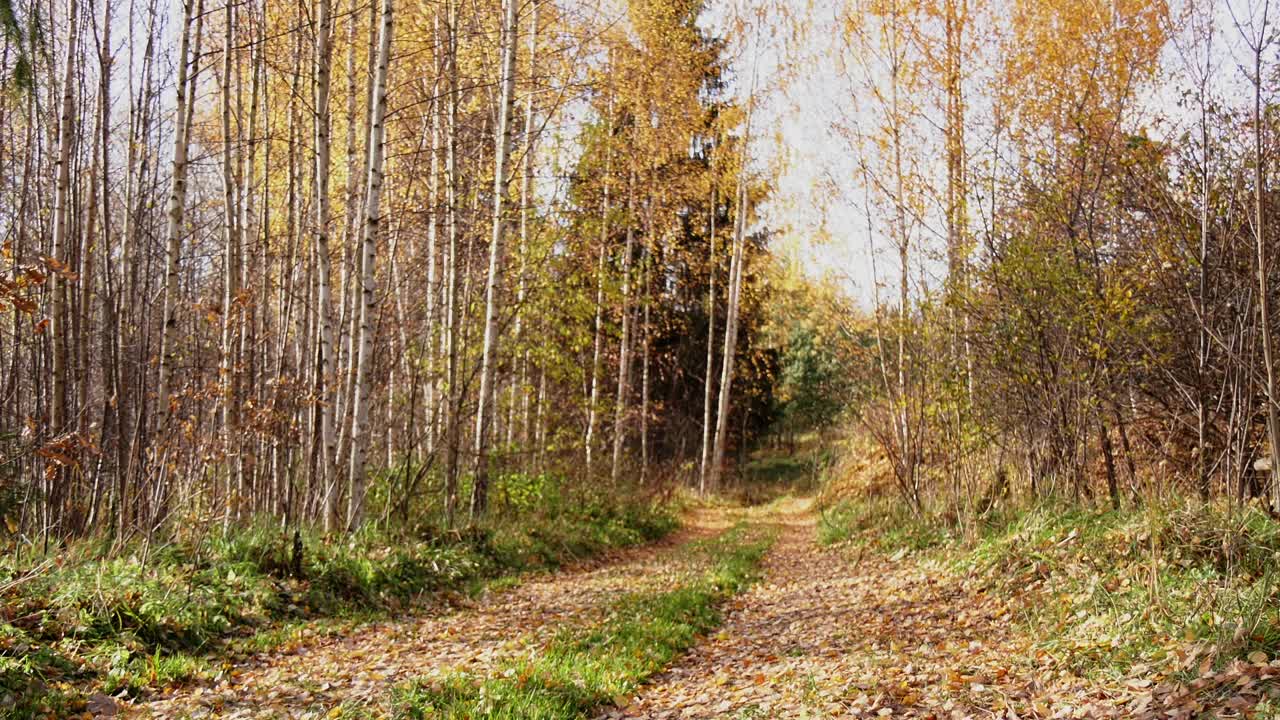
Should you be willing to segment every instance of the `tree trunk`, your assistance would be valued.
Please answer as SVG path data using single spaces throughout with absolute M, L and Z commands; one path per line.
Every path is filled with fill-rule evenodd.
M 448 0 L 447 74 L 448 78 L 448 95 L 445 149 L 445 218 L 448 249 L 447 260 L 445 308 L 446 314 L 446 380 L 447 392 L 445 494 L 445 527 L 453 527 L 458 500 L 458 485 L 460 442 L 461 391 L 459 387 L 460 339 L 458 291 L 458 266 L 459 262 L 457 204 L 458 198 L 457 155 L 457 119 L 459 104 L 459 83 L 457 59 L 457 39 L 458 11 L 457 0 Z
M 104 3 L 101 30 L 101 44 L 99 48 L 99 75 L 97 131 L 99 135 L 98 180 L 100 184 L 97 190 L 101 195 L 99 206 L 101 233 L 96 241 L 103 260 L 101 293 L 103 310 L 100 332 L 101 351 L 102 419 L 103 457 L 106 453 L 105 439 L 114 434 L 118 446 L 121 434 L 119 403 L 120 387 L 115 383 L 119 375 L 120 336 L 111 334 L 118 328 L 119 296 L 118 287 L 114 285 L 114 275 L 112 261 L 112 207 L 110 192 L 115 179 L 111 177 L 111 128 L 110 121 L 112 65 L 112 9 L 110 3 Z M 92 529 L 97 529 L 99 498 L 95 492 Z M 117 487 L 124 469 L 118 461 L 114 470 Z M 89 302 L 90 279 L 85 278 L 85 304 Z M 94 248 L 87 241 L 85 250 L 87 258 Z M 114 507 L 119 511 L 120 505 L 118 496 Z M 109 494 L 114 488 L 103 488 Z
M 67 0 L 67 42 L 59 108 L 58 137 L 52 242 L 52 259 L 50 317 L 49 331 L 52 337 L 52 356 L 50 403 L 50 429 L 55 436 L 68 431 L 68 387 L 67 310 L 66 305 L 70 275 L 67 256 L 71 241 L 69 227 L 71 221 L 70 194 L 71 189 L 70 176 L 71 148 L 75 141 L 73 133 L 75 71 L 78 57 L 79 15 L 78 0 Z M 51 506 L 53 523 L 61 523 L 63 503 L 67 489 L 68 469 L 56 464 L 45 474 L 46 482 L 45 501 Z M 46 540 L 52 528 L 45 525 Z
M 174 139 L 171 167 L 172 184 L 167 211 L 165 276 L 163 286 L 162 331 L 157 386 L 157 408 L 161 419 L 160 426 L 167 424 L 172 409 L 171 390 L 173 367 L 176 361 L 176 335 L 178 319 L 179 268 L 187 186 L 188 119 L 189 115 L 188 100 L 194 88 L 188 86 L 188 61 L 198 62 L 198 55 L 189 59 L 189 45 L 192 39 L 191 26 L 193 17 L 200 18 L 203 14 L 203 0 L 186 0 L 177 63 L 176 97 L 174 111 L 175 122 Z M 199 21 L 194 39 L 199 42 Z
M 629 175 L 628 187 L 626 236 L 623 258 L 623 274 L 621 318 L 622 324 L 619 352 L 619 361 L 611 472 L 611 483 L 616 486 L 620 480 L 622 453 L 625 441 L 631 362 L 631 283 L 632 257 L 634 249 L 634 232 L 633 227 L 636 174 L 633 168 Z
M 266 71 L 263 54 L 265 45 L 261 28 L 265 27 L 265 17 L 259 16 L 252 1 L 246 5 L 250 25 L 249 82 L 250 99 L 247 122 L 241 120 L 241 127 L 245 130 L 241 145 L 239 184 L 241 193 L 239 204 L 241 218 L 238 229 L 239 243 L 239 282 L 244 299 L 239 310 L 238 357 L 241 364 L 233 378 L 236 382 L 237 414 L 247 395 L 259 407 L 267 404 L 266 390 L 268 362 L 253 349 L 259 339 L 266 339 L 265 325 L 269 294 L 265 267 L 260 268 L 261 283 L 259 302 L 251 301 L 251 260 L 257 238 L 258 218 L 254 202 L 258 122 L 262 78 Z M 255 504 L 250 508 L 253 512 L 267 509 L 261 503 L 266 497 L 261 493 L 271 488 L 252 479 L 260 473 L 256 460 L 261 454 L 263 438 L 258 436 L 257 445 L 249 445 L 248 453 L 242 441 L 237 447 L 236 470 L 239 492 L 245 493 L 247 467 Z M 264 187 L 263 214 L 269 210 L 266 192 Z M 264 324 L 260 332 L 256 321 L 259 316 Z M 239 428 L 244 426 L 244 420 L 240 418 Z M 263 227 L 270 227 L 264 218 Z
M 640 482 L 643 486 L 648 480 L 649 455 L 648 436 L 648 418 L 650 399 L 650 323 L 651 305 L 649 279 L 649 261 L 653 260 L 650 254 L 643 272 L 643 316 L 641 330 L 642 364 L 642 386 L 641 393 L 640 426 L 641 457 Z
M 484 335 L 482 349 L 479 394 L 475 433 L 475 474 L 471 499 L 470 514 L 473 522 L 486 511 L 490 465 L 489 448 L 491 425 L 493 421 L 496 377 L 498 277 L 501 267 L 506 222 L 504 206 L 507 193 L 508 156 L 510 151 L 510 131 L 518 33 L 516 0 L 505 0 L 502 39 L 501 85 L 495 143 L 496 148 L 493 211 L 493 223 L 486 288 Z
M 368 425 L 371 400 L 370 375 L 372 359 L 373 323 L 375 296 L 375 278 L 376 242 L 381 220 L 380 205 L 383 182 L 384 143 L 388 68 L 393 28 L 393 0 L 383 0 L 381 15 L 382 21 L 376 66 L 368 146 L 368 179 L 366 203 L 366 217 L 362 239 L 362 301 L 360 305 L 359 346 L 353 407 L 354 416 L 350 470 L 350 494 L 348 500 L 347 526 L 351 529 L 358 527 L 362 520 L 365 489 L 365 462 L 370 436 Z
M 519 367 L 512 384 L 512 413 L 516 413 L 516 405 L 520 406 L 520 426 L 519 441 L 525 450 L 529 440 L 530 398 L 528 384 L 529 350 L 522 345 L 526 322 L 528 293 L 530 226 L 532 221 L 535 144 L 534 121 L 534 107 L 536 67 L 536 49 L 538 26 L 538 4 L 535 0 L 531 5 L 528 44 L 528 76 L 530 84 L 525 100 L 524 145 L 523 172 L 520 199 L 520 212 L 519 249 L 520 263 L 517 296 L 517 314 L 513 345 L 520 353 Z M 514 431 L 509 428 L 509 443 Z
M 732 383 L 734 378 L 741 283 L 743 273 L 746 218 L 749 210 L 746 174 L 747 157 L 746 152 L 750 136 L 750 109 L 748 115 L 741 170 L 738 179 L 737 202 L 730 273 L 720 388 L 712 463 L 707 485 L 714 491 L 720 487 L 727 440 Z
M 707 307 L 708 327 L 704 388 L 703 426 L 699 482 L 699 495 L 706 495 L 712 443 L 713 405 L 715 342 L 715 311 L 717 271 L 715 222 L 717 213 L 717 187 L 718 183 L 715 164 L 715 148 L 713 144 L 710 175 L 711 179 L 709 226 L 708 272 L 709 282 Z
M 432 86 L 432 100 L 430 110 L 430 160 L 427 203 L 429 210 L 427 233 L 427 259 L 428 263 L 425 304 L 426 333 L 424 405 L 427 417 L 426 438 L 426 453 L 434 456 L 438 434 L 440 378 L 437 371 L 438 347 L 442 339 L 439 332 L 439 263 L 441 191 L 441 143 L 445 112 L 440 93 L 445 55 L 438 48 L 433 52 L 432 67 L 434 76 Z M 433 11 L 433 35 L 438 40 L 442 33 L 440 9 Z
M 753 86 L 749 98 L 736 192 L 736 211 L 728 291 L 728 296 L 720 388 L 716 417 L 716 427 L 711 468 L 706 486 L 713 491 L 719 488 L 723 471 L 723 465 L 727 439 L 732 382 L 734 377 L 741 281 L 743 272 L 746 220 L 749 212 L 749 199 L 747 183 L 747 171 L 754 104 L 754 77 Z
M 906 223 L 905 177 L 903 168 L 901 128 L 902 124 L 899 99 L 899 86 L 901 70 L 901 60 L 898 47 L 897 5 L 890 25 L 891 58 L 890 79 L 891 103 L 891 125 L 894 178 L 895 233 L 899 256 L 899 297 L 897 357 L 897 372 L 898 398 L 897 419 L 900 448 L 900 480 L 908 490 L 909 497 L 914 507 L 917 503 L 915 480 L 915 450 L 909 411 L 910 404 L 908 362 L 906 340 L 910 328 L 909 313 L 909 236 Z
M 336 394 L 333 389 L 337 381 L 332 304 L 332 275 L 330 245 L 331 215 L 329 194 L 331 145 L 331 124 L 330 101 L 332 51 L 332 0 L 319 0 L 315 46 L 315 182 L 316 204 L 315 246 L 318 287 L 317 300 L 319 343 L 320 430 L 321 460 L 318 465 L 323 497 L 323 525 L 326 533 L 331 532 L 337 519 L 338 474 L 336 464 L 335 416 Z
M 610 216 L 610 168 L 612 156 L 612 98 L 610 98 L 606 123 L 606 153 L 603 176 L 601 180 L 603 187 L 603 199 L 601 211 L 600 249 L 597 263 L 595 309 L 593 325 L 593 350 L 587 413 L 588 419 L 585 437 L 585 475 L 588 480 L 592 475 L 602 370 L 603 320 L 606 260 L 608 253 Z
M 225 480 L 223 521 L 224 529 L 229 525 L 239 500 L 235 496 L 237 486 L 241 484 L 239 461 L 240 448 L 238 374 L 237 299 L 240 288 L 240 243 L 237 207 L 238 190 L 232 156 L 233 131 L 231 106 L 233 54 L 236 42 L 235 21 L 235 4 L 229 0 L 224 7 L 224 37 L 221 98 L 223 221 L 224 254 L 223 259 L 224 288 L 222 314 L 222 357 L 220 370 L 222 390 L 222 417 L 224 429 L 224 474 Z
M 1210 182 L 1209 147 L 1206 85 L 1210 71 L 1211 56 L 1206 52 L 1206 65 L 1199 91 L 1200 119 L 1200 137 L 1202 148 L 1200 234 L 1197 293 L 1200 317 L 1197 340 L 1196 407 L 1197 442 L 1196 449 L 1196 461 L 1199 495 L 1204 502 L 1209 499 L 1211 490 L 1207 444 L 1209 392 L 1207 375 L 1211 348 L 1208 327 L 1207 305 L 1208 301 L 1208 272 L 1210 233 L 1209 226 Z

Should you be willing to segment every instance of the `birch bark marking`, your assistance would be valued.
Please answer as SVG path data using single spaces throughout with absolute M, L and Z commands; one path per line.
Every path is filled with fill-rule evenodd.
M 714 142 L 711 149 L 710 173 L 711 181 L 709 223 L 709 241 L 708 264 L 709 285 L 707 305 L 708 323 L 707 348 L 704 381 L 704 397 L 703 428 L 699 480 L 699 495 L 706 495 L 712 443 L 713 411 L 713 392 L 715 335 L 715 298 L 717 273 L 716 262 L 716 241 L 717 187 L 715 147 Z
M 507 168 L 510 150 L 510 131 L 518 32 L 516 0 L 506 0 L 504 8 L 501 88 L 495 146 L 496 150 L 493 210 L 493 223 L 486 288 L 485 317 L 480 376 L 479 403 L 476 416 L 475 461 L 475 478 L 472 490 L 470 511 L 472 522 L 486 511 L 489 476 L 489 437 L 493 420 L 497 330 L 497 280 L 501 263 L 506 224 L 504 209 L 507 191 Z
M 178 56 L 175 107 L 174 111 L 175 123 L 174 142 L 171 165 L 172 185 L 167 208 L 165 275 L 163 287 L 162 331 L 157 386 L 157 408 L 161 419 L 158 425 L 162 426 L 170 419 L 172 372 L 176 357 L 176 343 L 179 267 L 187 186 L 188 120 L 188 60 L 192 19 L 203 13 L 203 0 L 185 0 L 184 5 L 184 16 Z
M 748 100 L 748 106 L 736 194 L 737 203 L 729 281 L 721 378 L 713 456 L 707 486 L 713 490 L 719 487 L 722 475 L 727 435 L 732 384 L 734 378 L 741 280 L 743 273 L 746 217 L 748 213 L 747 167 L 754 99 L 754 77 L 753 88 Z
M 611 472 L 610 479 L 615 486 L 620 479 L 622 450 L 625 440 L 626 414 L 626 406 L 629 390 L 631 355 L 631 337 L 632 325 L 630 315 L 632 256 L 634 248 L 634 238 L 633 221 L 636 174 L 633 168 L 629 175 L 626 236 L 623 259 L 622 314 L 622 327 L 619 354 L 619 363 Z
M 320 398 L 320 431 L 322 451 L 318 468 L 323 484 L 324 530 L 331 533 L 337 516 L 337 492 L 338 474 L 335 462 L 335 398 L 333 387 L 336 383 L 334 356 L 331 259 L 329 239 L 331 228 L 331 210 L 329 194 L 331 143 L 330 97 L 332 50 L 332 0 L 319 0 L 315 46 L 315 176 L 316 210 L 315 245 L 318 290 L 320 383 L 322 391 Z
M 387 80 L 393 25 L 393 0 L 383 0 L 382 19 L 374 84 L 374 96 L 370 120 L 368 150 L 369 157 L 365 223 L 362 240 L 362 301 L 360 305 L 359 336 L 354 402 L 354 416 L 350 470 L 350 495 L 348 499 L 347 526 L 353 530 L 362 520 L 365 489 L 365 462 L 370 436 L 368 425 L 371 400 L 370 375 L 375 294 L 374 269 L 376 257 L 376 241 L 381 222 L 380 205 L 384 179 L 383 174 Z
M 612 154 L 612 118 L 613 102 L 611 96 L 608 105 L 606 124 L 606 153 L 602 180 L 603 194 L 601 217 L 600 245 L 596 275 L 596 292 L 593 331 L 593 348 L 588 407 L 588 422 L 585 437 L 586 478 L 591 478 L 594 456 L 595 435 L 597 424 L 602 356 L 604 287 L 611 206 L 610 189 L 610 173 Z
M 235 25 L 236 14 L 234 0 L 228 0 L 224 6 L 224 35 L 221 102 L 223 221 L 224 252 L 223 257 L 224 288 L 223 293 L 220 379 L 222 394 L 222 418 L 224 434 L 224 485 L 223 526 L 228 527 L 237 506 L 236 490 L 239 486 L 239 431 L 237 367 L 237 321 L 234 310 L 240 287 L 239 232 L 236 199 L 238 191 L 232 156 L 232 112 L 231 108 L 233 55 L 236 40 Z

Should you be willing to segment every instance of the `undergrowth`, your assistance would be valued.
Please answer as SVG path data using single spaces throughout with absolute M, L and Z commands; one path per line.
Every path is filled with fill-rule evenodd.
M 1257 503 L 1171 501 L 1115 511 L 1052 503 L 995 512 L 965 528 L 941 516 L 912 514 L 891 494 L 839 502 L 824 510 L 818 531 L 824 543 L 861 545 L 899 558 L 919 552 L 939 561 L 956 576 L 976 579 L 1001 593 L 1024 599 L 1024 629 L 1040 638 L 1039 648 L 1084 674 L 1124 674 L 1141 665 L 1176 667 L 1188 657 L 1211 658 L 1218 663 L 1260 652 L 1273 657 L 1280 651 L 1280 524 Z
M 669 591 L 630 595 L 617 602 L 603 623 L 590 627 L 563 630 L 539 654 L 502 663 L 490 677 L 476 677 L 460 673 L 437 680 L 415 682 L 397 689 L 395 701 L 397 716 L 407 718 L 519 720 L 555 720 L 586 717 L 591 711 L 611 703 L 624 703 L 640 682 L 665 667 L 675 657 L 694 643 L 697 637 L 720 624 L 719 604 L 755 580 L 760 562 L 773 537 L 740 526 L 705 544 L 700 550 L 710 555 L 711 570 Z
M 733 477 L 731 485 L 723 489 L 725 495 L 739 505 L 748 506 L 764 505 L 786 496 L 809 496 L 819 489 L 824 475 L 835 459 L 835 453 L 819 434 L 811 433 L 799 437 L 792 443 L 766 444 L 756 449 Z
M 300 530 L 301 568 L 294 567 L 294 533 L 265 523 L 156 546 L 137 545 L 108 554 L 99 543 L 85 542 L 35 562 L 0 558 L 0 705 L 9 717 L 59 716 L 82 707 L 84 691 L 132 694 L 177 683 L 209 671 L 211 658 L 236 650 L 260 650 L 295 637 L 316 620 L 339 624 L 406 609 L 423 593 L 466 590 L 528 570 L 552 567 L 606 550 L 659 538 L 675 527 L 674 515 L 641 500 L 559 497 L 525 501 L 528 506 L 468 531 L 446 533 L 427 525 L 396 532 L 365 531 L 344 542 L 335 542 L 314 531 Z

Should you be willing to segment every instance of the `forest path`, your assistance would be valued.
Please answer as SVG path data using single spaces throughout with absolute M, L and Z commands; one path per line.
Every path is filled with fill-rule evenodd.
M 681 529 L 658 543 L 613 552 L 580 566 L 529 578 L 512 589 L 490 593 L 473 604 L 440 613 L 434 610 L 370 623 L 345 634 L 317 639 L 298 646 L 277 648 L 237 661 L 213 684 L 199 682 L 145 698 L 122 708 L 125 718 L 320 718 L 344 703 L 373 707 L 387 699 L 390 688 L 403 681 L 457 669 L 481 674 L 515 652 L 544 644 L 559 628 L 596 621 L 620 594 L 662 587 L 689 572 L 687 565 L 697 560 L 698 554 L 683 552 L 689 544 L 721 533 L 733 524 L 731 513 L 721 510 L 700 510 L 686 517 Z
M 982 588 L 930 570 L 915 559 L 888 558 L 878 553 L 821 547 L 817 541 L 814 514 L 807 501 L 785 499 L 770 512 L 783 531 L 766 560 L 763 580 L 730 603 L 722 630 L 702 641 L 681 660 L 641 689 L 625 706 L 601 712 L 599 719 L 806 718 L 890 717 L 948 718 L 1047 717 L 1063 706 L 1043 700 L 1047 689 L 1029 638 L 1016 634 L 1014 604 L 986 593 Z M 1085 694 L 1072 677 L 1051 681 L 1057 691 L 1065 690 L 1064 683 Z
M 1028 720 L 1070 719 L 1149 720 L 1207 718 L 1279 718 L 1276 699 L 1280 697 L 1280 660 L 1237 659 L 1216 667 L 1205 657 L 1177 654 L 1184 672 L 1136 664 L 1127 673 L 1089 672 L 1079 659 L 1082 654 L 1108 652 L 1108 647 L 1045 641 L 1030 620 L 1038 604 L 1058 599 L 1035 591 L 1019 592 L 1015 583 L 992 583 L 990 577 L 958 571 L 945 557 L 901 552 L 891 555 L 858 546 L 825 547 L 819 543 L 813 503 L 788 497 L 746 514 L 781 528 L 778 540 L 764 560 L 762 580 L 726 604 L 723 626 L 627 698 L 597 714 L 596 720 L 703 720 L 881 718 Z
M 618 552 L 586 566 L 531 578 L 510 591 L 492 593 L 471 606 L 438 616 L 410 616 L 370 624 L 347 634 L 240 660 L 219 684 L 184 687 L 123 709 L 131 717 L 317 718 L 343 707 L 355 712 L 342 717 L 381 717 L 390 713 L 394 685 L 460 671 L 476 677 L 492 676 L 506 659 L 544 647 L 557 630 L 599 622 L 622 594 L 669 589 L 700 570 L 700 553 L 689 552 L 690 544 L 719 534 L 741 519 L 779 529 L 777 540 L 764 559 L 761 581 L 725 603 L 723 625 L 616 706 L 600 710 L 595 720 L 709 720 L 857 718 L 983 719 L 1244 717 L 1264 685 L 1277 678 L 1275 667 L 1238 663 L 1200 678 L 1188 689 L 1170 678 L 1149 671 L 1123 678 L 1082 677 L 1067 658 L 1056 658 L 1024 623 L 1029 605 L 1046 598 L 998 589 L 983 578 L 962 573 L 927 554 L 885 553 L 851 546 L 820 546 L 813 500 L 788 496 L 748 510 L 700 509 L 688 517 L 682 529 L 662 542 Z M 509 713 L 495 707 L 495 717 L 520 717 Z

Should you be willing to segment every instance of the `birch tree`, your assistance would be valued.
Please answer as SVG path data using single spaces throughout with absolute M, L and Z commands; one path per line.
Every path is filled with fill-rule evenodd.
M 187 187 L 189 115 L 189 99 L 193 89 L 189 87 L 188 58 L 190 45 L 193 39 L 192 20 L 203 16 L 203 0 L 185 0 L 177 63 L 176 94 L 174 106 L 174 137 L 171 164 L 171 187 L 167 211 L 165 273 L 163 288 L 162 326 L 157 386 L 157 405 L 163 424 L 169 420 L 172 407 L 171 391 L 172 375 L 177 353 L 176 342 L 179 299 L 179 268 Z M 199 32 L 197 28 L 194 40 L 199 46 Z
M 632 330 L 631 305 L 632 260 L 634 253 L 634 235 L 633 220 L 634 216 L 636 173 L 633 167 L 628 176 L 627 216 L 622 262 L 621 332 L 619 342 L 619 360 L 610 481 L 616 486 L 620 480 L 623 448 L 626 437 L 627 405 L 630 385 Z
M 713 491 L 720 488 L 728 434 L 729 415 L 737 349 L 741 285 L 743 275 L 745 235 L 746 223 L 749 211 L 747 168 L 751 135 L 752 99 L 749 99 L 744 133 L 741 140 L 742 149 L 737 180 L 735 216 L 731 255 L 720 385 L 716 416 L 716 428 L 710 472 L 706 485 Z
M 715 355 L 714 351 L 716 338 L 715 325 L 717 267 L 716 246 L 716 217 L 718 213 L 717 197 L 718 179 L 716 172 L 716 147 L 719 142 L 713 141 L 710 147 L 710 209 L 708 215 L 708 283 L 707 306 L 708 326 L 706 348 L 706 360 L 704 378 L 703 417 L 699 480 L 699 495 L 706 495 L 712 448 L 713 411 Z
M 330 197 L 331 135 L 330 97 L 332 53 L 332 0 L 318 0 L 315 45 L 315 172 L 316 216 L 314 236 L 317 278 L 318 346 L 319 359 L 318 372 L 321 460 L 319 465 L 323 486 L 325 531 L 330 532 L 337 517 L 338 478 L 334 421 L 336 396 L 333 386 L 337 379 L 334 342 L 331 255 L 329 239 L 331 224 Z M 349 122 L 354 124 L 354 118 L 349 116 Z
M 499 78 L 498 120 L 495 130 L 495 161 L 492 224 L 485 295 L 484 328 L 479 385 L 479 397 L 475 428 L 475 477 L 471 496 L 470 513 L 473 522 L 485 513 L 488 500 L 490 461 L 490 435 L 494 418 L 494 395 L 496 380 L 498 285 L 502 263 L 507 222 L 505 206 L 508 189 L 508 171 L 518 35 L 518 22 L 516 0 L 505 0 L 502 33 L 501 68 Z
M 56 175 L 52 235 L 52 270 L 49 331 L 53 338 L 50 401 L 50 422 L 53 432 L 61 434 L 68 431 L 68 399 L 67 285 L 73 276 L 68 266 L 67 253 L 72 240 L 70 236 L 71 152 L 74 143 L 73 130 L 76 91 L 75 82 L 78 61 L 79 13 L 78 0 L 68 0 L 66 21 L 67 25 L 65 55 L 58 114 Z M 55 523 L 61 524 L 67 472 L 59 465 L 54 465 L 46 475 L 48 485 L 45 490 L 54 514 L 44 522 L 46 534 Z
M 381 199 L 383 188 L 384 139 L 387 96 L 387 81 L 393 29 L 393 0 L 383 0 L 369 127 L 368 156 L 368 178 L 364 228 L 362 236 L 362 269 L 358 353 L 353 411 L 354 415 L 350 463 L 350 476 L 347 521 L 348 528 L 358 527 L 363 519 L 363 506 L 366 489 L 365 463 L 370 436 L 369 415 L 371 400 L 370 373 L 372 361 L 373 327 L 375 308 L 375 267 L 377 238 L 381 225 Z
M 235 4 L 227 2 L 224 7 L 224 40 L 222 64 L 221 122 L 222 142 L 223 236 L 224 240 L 223 263 L 224 287 L 221 318 L 222 324 L 222 362 L 220 371 L 223 388 L 222 407 L 225 451 L 224 527 L 228 526 L 235 511 L 235 494 L 242 483 L 239 464 L 240 429 L 239 410 L 238 348 L 236 305 L 240 288 L 240 258 L 239 215 L 237 206 L 238 192 L 232 149 L 233 140 L 232 119 L 233 68 L 237 38 Z

